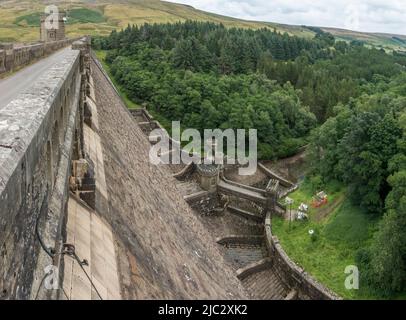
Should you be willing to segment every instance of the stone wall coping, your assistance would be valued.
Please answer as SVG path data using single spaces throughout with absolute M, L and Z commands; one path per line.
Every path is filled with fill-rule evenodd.
M 222 179 L 227 183 L 234 186 L 251 191 L 256 192 L 265 196 L 267 195 L 267 194 L 266 190 L 254 187 L 236 182 L 228 179 L 224 177 Z
M 0 43 L 0 48 L 4 47 L 8 50 L 12 50 L 16 51 L 34 48 L 39 46 L 46 45 L 53 45 L 61 43 L 67 43 L 75 41 L 84 38 L 82 37 L 76 37 L 78 38 L 73 38 L 71 39 L 67 38 L 62 40 L 54 41 L 50 42 L 40 41 L 29 43 L 22 44 L 4 43 Z
M 231 213 L 249 220 L 259 223 L 263 222 L 263 216 L 261 216 L 252 212 L 245 210 L 232 206 L 228 206 L 228 211 Z
M 248 277 L 254 274 L 265 270 L 271 267 L 272 265 L 272 259 L 269 257 L 266 258 L 261 260 L 253 263 L 243 268 L 238 269 L 237 272 L 237 278 L 241 280 L 243 280 Z
M 230 236 L 216 238 L 217 243 L 222 245 L 233 244 L 251 244 L 255 245 L 263 243 L 263 236 L 259 236 L 239 235 L 228 235 Z
M 17 70 L 18 69 L 50 54 L 62 48 L 67 46 L 76 40 L 82 38 L 73 38 L 71 39 L 67 38 L 65 39 L 56 41 L 48 42 L 40 41 L 29 43 L 10 44 L 0 43 L 0 49 L 5 51 L 0 54 L 3 55 L 4 61 L 3 60 L 4 67 L 0 67 L 0 74 Z
M 79 62 L 80 51 L 65 49 L 70 51 L 64 58 L 45 73 L 29 88 L 28 88 L 1 110 L 0 117 L 0 195 L 1 197 L 10 178 L 17 167 L 22 161 L 26 153 L 36 149 L 47 141 L 36 141 L 44 137 L 39 134 L 40 130 L 44 130 L 48 122 L 43 120 L 51 116 L 50 111 L 55 100 L 65 80 L 68 76 L 74 65 Z
M 207 164 L 198 164 L 197 167 L 198 172 L 203 175 L 205 176 L 209 176 L 210 177 L 218 175 L 219 171 L 219 169 L 217 165 Z
M 184 196 L 184 200 L 189 203 L 192 202 L 198 201 L 205 198 L 210 197 L 211 193 L 208 191 L 200 191 L 190 195 Z

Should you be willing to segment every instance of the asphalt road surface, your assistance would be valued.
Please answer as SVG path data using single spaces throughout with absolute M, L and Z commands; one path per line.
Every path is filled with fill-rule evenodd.
M 57 52 L 45 58 L 40 60 L 34 64 L 24 68 L 15 73 L 8 77 L 0 80 L 0 110 L 6 106 L 13 100 L 22 92 L 28 88 L 46 71 L 51 68 L 67 54 L 71 49 L 68 47 Z

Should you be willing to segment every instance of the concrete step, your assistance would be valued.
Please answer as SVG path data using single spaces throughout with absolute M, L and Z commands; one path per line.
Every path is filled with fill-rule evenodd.
M 271 267 L 267 269 L 251 275 L 242 280 L 244 286 L 254 299 L 259 300 L 281 300 L 285 299 L 289 292 L 285 286 L 281 281 L 277 275 L 273 271 Z
M 265 245 L 261 244 L 238 244 L 233 243 L 224 245 L 224 251 L 225 259 L 237 270 L 246 267 L 246 266 L 263 259 L 267 256 L 267 251 Z
M 228 208 L 229 212 L 243 218 L 256 223 L 261 223 L 264 221 L 264 217 L 257 213 L 251 212 L 247 210 L 244 210 L 240 208 L 233 206 L 228 206 Z
M 218 188 L 220 192 L 231 195 L 239 197 L 261 204 L 266 204 L 267 202 L 267 198 L 262 195 L 261 193 L 250 190 L 233 185 L 228 183 L 224 181 L 220 181 L 218 185 Z

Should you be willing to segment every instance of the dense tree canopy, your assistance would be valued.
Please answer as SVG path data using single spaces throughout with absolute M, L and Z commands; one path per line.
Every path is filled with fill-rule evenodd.
M 326 182 L 333 179 L 345 182 L 349 187 L 349 194 L 353 202 L 365 208 L 373 215 L 383 215 L 379 229 L 370 248 L 362 249 L 359 254 L 358 261 L 362 267 L 362 279 L 379 293 L 386 295 L 404 291 L 406 287 L 406 132 L 406 74 L 401 74 L 388 83 L 384 81 L 375 83 L 376 90 L 374 94 L 365 94 L 345 105 L 336 108 L 337 115 L 327 120 L 325 124 L 315 131 L 311 143 L 311 154 L 313 174 Z M 371 90 L 370 83 L 367 91 Z
M 308 39 L 281 34 L 269 29 L 250 30 L 233 28 L 228 29 L 221 25 L 210 23 L 188 21 L 184 23 L 146 25 L 139 27 L 130 26 L 121 32 L 113 32 L 109 38 L 94 39 L 94 46 L 113 51 L 112 56 L 130 56 L 139 51 L 140 43 L 149 48 L 159 49 L 169 54 L 167 60 L 173 68 L 195 72 L 213 73 L 218 76 L 227 75 L 249 74 L 259 72 L 281 84 L 290 82 L 296 89 L 300 89 L 299 96 L 302 104 L 309 107 L 311 112 L 315 114 L 319 122 L 323 122 L 332 115 L 334 106 L 340 102 L 347 103 L 351 97 L 357 97 L 360 93 L 360 85 L 373 81 L 379 76 L 388 78 L 400 73 L 406 64 L 406 57 L 386 54 L 383 50 L 370 49 L 358 44 L 348 44 L 344 42 L 334 42 L 334 37 L 315 27 L 313 31 L 317 32 L 315 39 Z
M 171 64 L 168 60 L 169 55 L 160 49 L 140 47 L 138 51 L 130 57 L 117 57 L 112 64 L 112 73 L 119 82 L 124 85 L 130 98 L 139 102 L 148 101 L 149 108 L 155 110 L 168 119 L 173 120 L 179 120 L 186 126 L 196 128 L 200 130 L 207 129 L 224 128 L 244 129 L 257 128 L 260 142 L 260 150 L 262 157 L 269 158 L 291 154 L 304 143 L 303 139 L 316 124 L 316 120 L 313 114 L 301 104 L 297 91 L 289 84 L 281 86 L 263 76 L 258 74 L 226 76 L 219 77 L 210 73 L 196 73 L 189 70 L 172 70 Z

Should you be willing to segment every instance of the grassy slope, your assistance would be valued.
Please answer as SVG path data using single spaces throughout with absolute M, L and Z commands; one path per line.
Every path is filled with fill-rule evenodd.
M 116 1 L 96 0 L 74 0 L 70 1 L 53 1 L 63 10 L 70 10 L 74 8 L 86 8 L 95 12 L 88 15 L 89 21 L 81 19 L 72 19 L 74 23 L 70 23 L 67 27 L 67 34 L 72 37 L 85 34 L 96 35 L 107 35 L 114 29 L 119 29 L 129 24 L 158 23 L 184 21 L 188 19 L 221 23 L 229 27 L 259 28 L 264 27 L 274 28 L 281 32 L 286 32 L 290 34 L 305 37 L 313 37 L 314 33 L 306 28 L 299 26 L 295 26 L 264 22 L 248 21 L 223 16 L 198 10 L 189 6 L 155 0 L 120 0 Z M 32 25 L 32 17 L 43 11 L 46 3 L 51 3 L 51 1 L 28 0 L 24 1 L 10 0 L 0 1 L 0 41 L 34 41 L 38 39 L 39 35 L 38 27 Z M 393 35 L 360 33 L 346 30 L 325 28 L 326 30 L 347 41 L 356 39 L 365 41 L 372 45 L 381 46 L 387 48 L 406 48 L 406 43 L 393 39 Z M 98 12 L 104 19 L 92 21 L 91 17 L 96 17 Z M 406 35 L 398 38 L 406 40 Z
M 358 249 L 366 246 L 371 241 L 376 224 L 376 220 L 368 215 L 359 208 L 352 205 L 345 198 L 345 189 L 337 185 L 331 185 L 326 188 L 329 198 L 329 204 L 319 209 L 310 209 L 308 221 L 304 222 L 295 221 L 289 227 L 289 222 L 278 218 L 273 218 L 273 233 L 277 235 L 288 255 L 297 263 L 318 280 L 342 296 L 347 299 L 363 299 L 374 298 L 371 293 L 361 288 L 360 292 L 346 290 L 344 286 L 346 275 L 344 271 L 347 266 L 355 264 L 355 256 Z M 294 209 L 302 202 L 310 204 L 313 193 L 310 187 L 305 183 L 301 188 L 290 196 L 295 200 Z M 313 241 L 308 233 L 310 229 L 315 230 L 316 237 Z
M 330 28 L 323 28 L 324 30 L 329 32 L 333 34 L 339 40 L 347 41 L 356 40 L 354 39 L 364 41 L 369 44 L 375 46 L 385 48 L 389 48 L 401 50 L 405 50 L 406 44 L 406 35 L 397 35 L 377 33 L 364 33 L 353 31 L 340 29 Z

